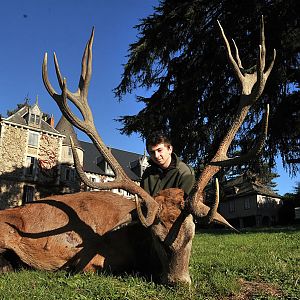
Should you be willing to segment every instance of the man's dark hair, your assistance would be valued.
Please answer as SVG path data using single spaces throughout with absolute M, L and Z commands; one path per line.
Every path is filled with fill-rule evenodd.
M 146 145 L 147 151 L 149 146 L 155 146 L 155 145 L 163 143 L 168 146 L 171 145 L 171 141 L 169 137 L 164 133 L 160 131 L 158 131 L 151 133 L 146 139 Z

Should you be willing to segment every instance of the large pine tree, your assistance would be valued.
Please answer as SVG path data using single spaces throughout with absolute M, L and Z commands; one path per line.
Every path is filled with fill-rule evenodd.
M 209 160 L 230 122 L 236 107 L 239 90 L 227 60 L 226 54 L 216 20 L 220 21 L 228 37 L 235 38 L 246 72 L 252 72 L 251 68 L 256 62 L 259 38 L 259 25 L 260 15 L 264 15 L 267 52 L 267 61 L 272 59 L 273 48 L 277 50 L 276 62 L 261 99 L 252 109 L 239 133 L 231 151 L 245 152 L 252 147 L 260 131 L 259 121 L 266 102 L 270 104 L 269 133 L 263 157 L 272 166 L 277 155 L 281 155 L 284 165 L 300 157 L 300 110 L 299 89 L 300 73 L 299 69 L 300 51 L 300 15 L 299 6 L 296 0 L 250 0 L 246 1 L 164 0 L 155 9 L 153 14 L 144 19 L 136 26 L 139 32 L 138 40 L 130 45 L 128 58 L 120 84 L 115 88 L 115 95 L 121 99 L 125 94 L 134 92 L 139 86 L 153 92 L 149 98 L 137 96 L 137 101 L 144 101 L 145 107 L 137 115 L 120 117 L 123 126 L 122 132 L 126 134 L 137 132 L 144 138 L 154 130 L 166 130 L 170 135 L 176 152 L 189 162 L 198 167 Z M 298 171 L 296 163 L 289 165 L 291 171 Z M 251 166 L 255 168 L 259 164 L 255 163 Z

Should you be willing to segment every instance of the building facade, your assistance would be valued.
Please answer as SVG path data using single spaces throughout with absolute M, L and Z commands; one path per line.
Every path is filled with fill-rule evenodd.
M 73 157 L 68 136 L 72 136 L 80 160 L 87 175 L 92 181 L 99 182 L 114 180 L 114 175 L 110 167 L 93 144 L 88 142 L 78 141 L 74 129 L 68 121 L 62 116 L 55 128 L 53 117 L 43 113 L 37 102 L 32 106 L 26 104 L 7 118 L 1 118 L 0 123 L 0 209 L 17 206 L 40 199 L 53 194 L 70 193 L 89 189 L 81 184 L 74 167 Z M 129 177 L 138 183 L 142 173 L 148 163 L 146 155 L 142 155 L 116 149 L 111 150 Z M 127 192 L 120 190 L 113 191 L 128 197 Z
M 282 205 L 281 197 L 273 191 L 269 189 L 264 185 L 258 182 L 255 177 L 251 177 L 245 174 L 225 183 L 223 187 L 223 201 L 220 202 L 219 207 L 219 211 L 233 226 L 241 228 L 246 227 L 256 227 L 276 225 L 278 222 L 279 210 Z

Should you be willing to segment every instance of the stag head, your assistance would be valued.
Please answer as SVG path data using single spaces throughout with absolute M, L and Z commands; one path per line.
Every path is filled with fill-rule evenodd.
M 166 245 L 174 248 L 181 247 L 186 241 L 181 233 L 183 226 L 191 239 L 193 235 L 193 226 L 187 224 L 192 221 L 190 214 L 199 218 L 207 218 L 209 222 L 215 221 L 233 228 L 217 211 L 219 199 L 218 184 L 216 180 L 216 199 L 214 204 L 211 208 L 203 203 L 204 189 L 217 172 L 224 166 L 229 166 L 244 162 L 259 154 L 263 145 L 267 130 L 268 107 L 263 122 L 263 132 L 255 148 L 242 157 L 228 158 L 227 152 L 238 130 L 242 124 L 251 106 L 257 101 L 263 90 L 274 63 L 276 53 L 275 49 L 272 61 L 269 67 L 265 67 L 266 50 L 265 43 L 263 16 L 261 22 L 261 32 L 259 49 L 256 66 L 256 71 L 252 74 L 242 73 L 241 69 L 243 68 L 239 55 L 238 49 L 234 41 L 235 59 L 232 54 L 230 45 L 220 23 L 218 22 L 227 51 L 228 58 L 241 88 L 241 94 L 237 111 L 234 116 L 233 122 L 220 144 L 216 153 L 209 164 L 204 169 L 194 187 L 188 199 L 185 203 L 178 201 L 172 206 L 176 207 L 172 212 L 172 217 L 166 215 L 167 209 L 161 202 L 161 197 L 177 197 L 177 192 L 173 190 L 163 193 L 154 199 L 129 178 L 103 142 L 95 127 L 91 110 L 87 99 L 92 70 L 92 46 L 94 38 L 94 28 L 85 48 L 82 60 L 81 74 L 77 91 L 73 93 L 69 91 L 66 79 L 62 77 L 56 56 L 54 52 L 54 61 L 57 77 L 61 91 L 60 95 L 56 92 L 49 81 L 47 67 L 47 52 L 44 58 L 42 72 L 44 84 L 51 97 L 55 100 L 64 116 L 76 127 L 87 134 L 114 171 L 116 179 L 112 182 L 104 183 L 96 183 L 89 181 L 80 164 L 75 148 L 72 146 L 75 165 L 78 173 L 84 183 L 93 188 L 104 190 L 116 188 L 121 188 L 136 196 L 137 201 L 137 211 L 141 222 L 144 226 L 153 228 L 155 235 Z M 82 119 L 78 118 L 69 107 L 68 100 L 76 106 L 82 115 Z M 145 204 L 147 211 L 146 217 L 142 212 L 141 203 Z M 163 218 L 164 222 L 159 223 L 159 218 Z

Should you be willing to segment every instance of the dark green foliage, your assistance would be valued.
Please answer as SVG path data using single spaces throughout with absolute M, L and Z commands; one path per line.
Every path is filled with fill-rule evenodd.
M 298 182 L 294 189 L 294 194 L 296 198 L 300 200 L 300 182 Z
M 26 97 L 25 98 L 23 103 L 21 103 L 17 104 L 17 107 L 15 109 L 11 110 L 7 110 L 7 115 L 8 117 L 12 115 L 22 108 L 22 107 L 26 106 L 30 106 L 29 105 L 30 98 Z
M 260 15 L 264 15 L 267 52 L 267 66 L 272 57 L 273 49 L 277 50 L 276 62 L 261 99 L 252 109 L 243 126 L 239 132 L 231 150 L 245 152 L 252 148 L 261 130 L 259 122 L 266 103 L 271 103 L 269 136 L 262 156 L 269 166 L 274 166 L 275 156 L 280 154 L 284 163 L 300 157 L 300 103 L 299 99 L 300 17 L 299 5 L 296 0 L 255 1 L 251 0 L 238 2 L 229 0 L 219 1 L 192 0 L 188 1 L 163 0 L 153 14 L 144 19 L 136 26 L 139 32 L 138 40 L 130 45 L 128 58 L 120 84 L 115 89 L 115 95 L 121 99 L 123 95 L 130 93 L 141 87 L 152 91 L 152 95 L 147 98 L 138 96 L 137 101 L 145 102 L 145 107 L 136 115 L 119 117 L 123 125 L 121 132 L 127 135 L 137 131 L 143 138 L 154 130 L 166 130 L 170 135 L 176 152 L 198 168 L 212 157 L 219 142 L 230 123 L 238 101 L 239 89 L 229 65 L 217 23 L 219 19 L 229 39 L 234 38 L 238 46 L 245 72 L 253 72 L 258 50 L 259 36 L 259 23 Z M 297 172 L 297 164 L 290 164 L 290 171 Z M 257 171 L 258 163 L 253 163 L 252 169 Z
M 14 109 L 12 110 L 7 110 L 7 115 L 8 117 L 14 114 L 23 107 L 27 105 L 25 103 L 21 103 L 16 105 L 18 106 Z
M 275 179 L 279 177 L 278 173 L 270 171 L 269 166 L 265 163 L 264 163 L 259 159 L 253 165 L 255 166 L 257 171 L 254 173 L 249 170 L 249 166 L 241 165 L 235 166 L 231 168 L 230 172 L 226 172 L 226 170 L 221 171 L 219 175 L 219 178 L 229 180 L 234 178 L 243 174 L 247 174 L 248 177 L 251 177 L 260 183 L 264 185 L 272 190 L 276 191 L 276 186 L 277 186 L 276 182 L 274 182 Z
M 300 207 L 300 182 L 298 182 L 296 186 L 294 188 L 294 193 L 287 193 L 282 197 L 283 204 L 279 212 L 279 220 L 280 224 L 286 225 L 289 224 L 294 224 L 295 222 L 299 222 L 299 220 L 296 220 L 295 215 L 295 209 L 296 207 Z

